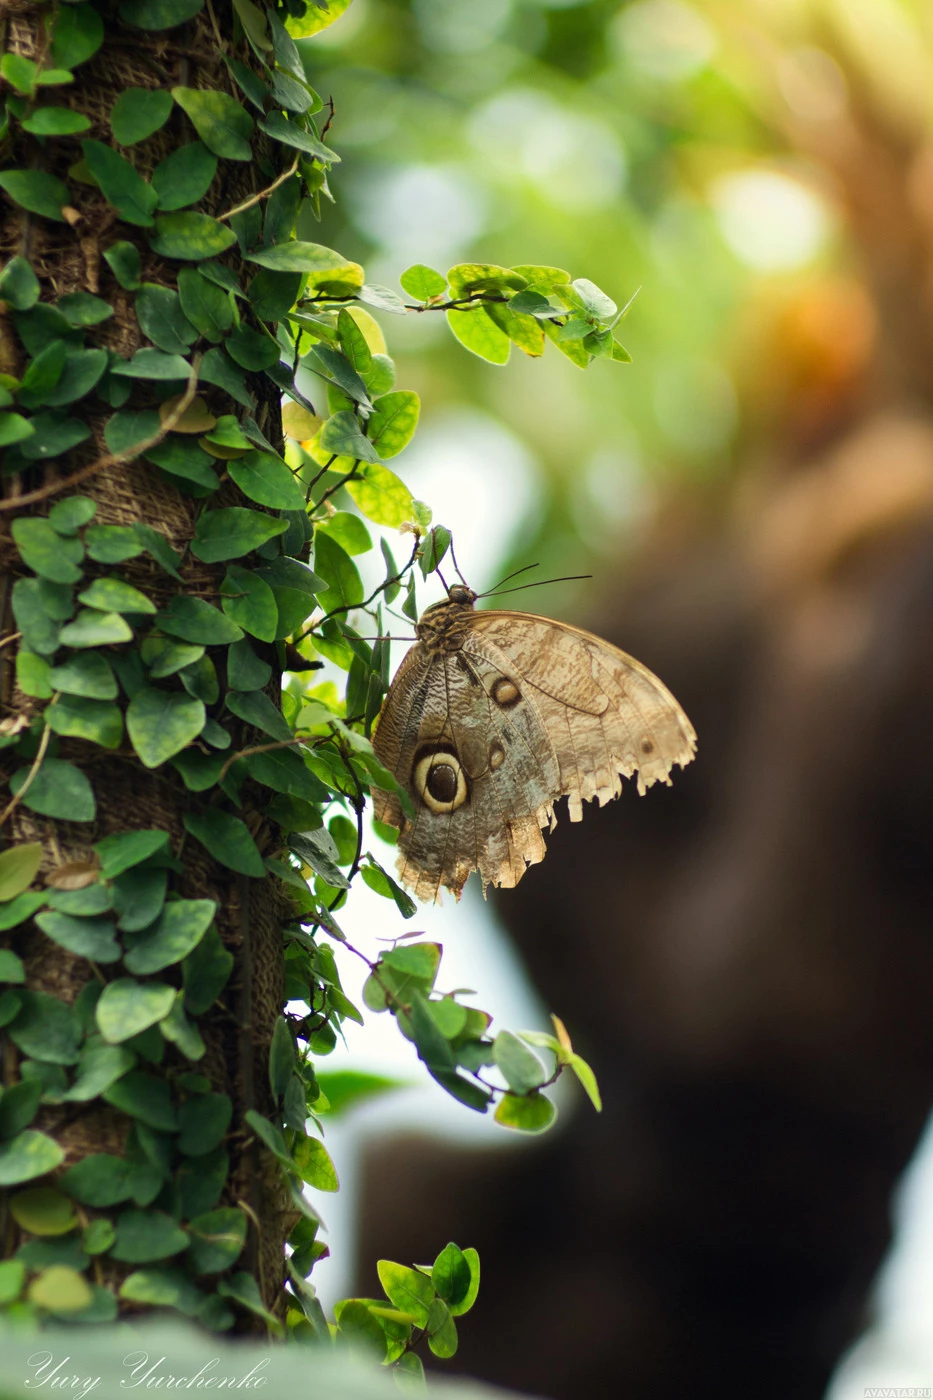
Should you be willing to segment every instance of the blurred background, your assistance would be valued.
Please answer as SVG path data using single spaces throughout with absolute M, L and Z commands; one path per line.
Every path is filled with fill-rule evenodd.
M 867 1386 L 933 1386 L 933 1143 L 921 1143 L 933 1092 L 933 722 L 933 8 L 908 0 L 357 0 L 310 44 L 320 91 L 335 98 L 336 205 L 307 233 L 365 263 L 370 280 L 392 285 L 411 262 L 551 263 L 598 283 L 620 306 L 641 289 L 620 331 L 634 364 L 596 363 L 583 374 L 556 351 L 493 368 L 457 346 L 440 316 L 383 317 L 402 386 L 423 395 L 423 424 L 398 469 L 456 535 L 459 564 L 477 589 L 519 563 L 595 577 L 508 601 L 590 626 L 652 666 L 682 701 L 700 733 L 699 758 L 672 786 L 559 825 L 545 861 L 515 891 L 418 916 L 415 925 L 445 942 L 445 985 L 473 985 L 500 1025 L 521 1030 L 557 1010 L 599 1076 L 606 1108 L 599 1119 L 567 1091 L 557 1133 L 518 1146 L 428 1090 L 385 1100 L 374 1116 L 337 1121 L 329 1144 L 359 1203 L 356 1227 L 325 1204 L 337 1255 L 355 1227 L 359 1274 L 324 1286 L 372 1293 L 375 1258 L 431 1259 L 448 1237 L 480 1249 L 484 1280 L 478 1307 L 461 1330 L 460 1370 L 563 1400 L 753 1394 L 760 1400 L 856 1400 Z M 424 1077 L 392 1026 L 351 1041 L 349 1061 Z M 355 916 L 359 941 L 397 934 L 397 923 L 364 899 Z M 385 1125 L 411 1122 L 406 1138 L 387 1142 Z

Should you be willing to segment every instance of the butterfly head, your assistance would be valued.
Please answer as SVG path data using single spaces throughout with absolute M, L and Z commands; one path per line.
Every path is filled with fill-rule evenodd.
M 455 604 L 472 608 L 475 601 L 478 595 L 474 591 L 464 584 L 458 583 L 448 588 L 448 603 Z

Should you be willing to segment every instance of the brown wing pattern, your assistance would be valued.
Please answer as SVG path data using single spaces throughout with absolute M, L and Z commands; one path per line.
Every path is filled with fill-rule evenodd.
M 669 784 L 671 768 L 691 761 L 697 744 L 693 727 L 674 697 L 646 667 L 593 635 L 541 617 L 511 612 L 472 613 L 459 651 L 430 651 L 420 643 L 406 655 L 386 698 L 373 739 L 378 758 L 410 793 L 415 815 L 407 818 L 396 794 L 375 793 L 376 816 L 400 830 L 398 865 L 401 880 L 422 900 L 435 900 L 443 887 L 459 895 L 471 871 L 478 871 L 484 884 L 512 887 L 546 853 L 542 829 L 554 823 L 553 803 L 566 795 L 572 821 L 582 818 L 582 803 L 595 797 L 601 806 L 621 792 L 621 779 L 637 772 L 639 793 L 658 780 Z

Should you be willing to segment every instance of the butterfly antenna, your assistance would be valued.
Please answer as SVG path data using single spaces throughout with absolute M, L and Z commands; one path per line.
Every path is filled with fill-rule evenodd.
M 456 556 L 453 543 L 453 539 L 451 537 L 450 546 L 450 551 L 453 563 L 457 574 L 464 587 L 470 588 L 459 567 Z
M 495 585 L 493 589 L 477 595 L 480 598 L 491 596 L 499 590 L 503 584 L 508 582 L 511 579 L 540 566 L 537 562 L 522 567 L 507 575 Z
M 528 583 L 511 588 L 503 589 L 498 588 L 479 596 L 486 597 L 512 593 L 530 588 L 535 588 L 549 584 L 568 581 L 577 581 L 591 579 L 593 575 L 579 575 L 575 576 L 565 576 Z

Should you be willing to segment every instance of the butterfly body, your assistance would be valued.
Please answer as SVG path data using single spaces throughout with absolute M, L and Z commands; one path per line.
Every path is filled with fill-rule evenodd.
M 594 635 L 544 617 L 504 610 L 474 611 L 475 593 L 459 584 L 449 590 L 448 600 L 426 610 L 416 627 L 417 642 L 405 656 L 384 701 L 373 740 L 376 755 L 410 795 L 415 816 L 406 816 L 397 793 L 375 793 L 376 818 L 400 829 L 397 868 L 402 882 L 422 900 L 435 900 L 443 887 L 459 895 L 470 872 L 477 870 L 484 884 L 513 887 L 546 850 L 542 828 L 554 828 L 554 803 L 566 795 L 571 820 L 581 820 L 583 801 L 595 798 L 601 806 L 621 793 L 622 779 L 637 773 L 640 793 L 657 780 L 669 784 L 671 767 L 691 761 L 697 743 L 693 727 L 674 697 L 646 667 Z

